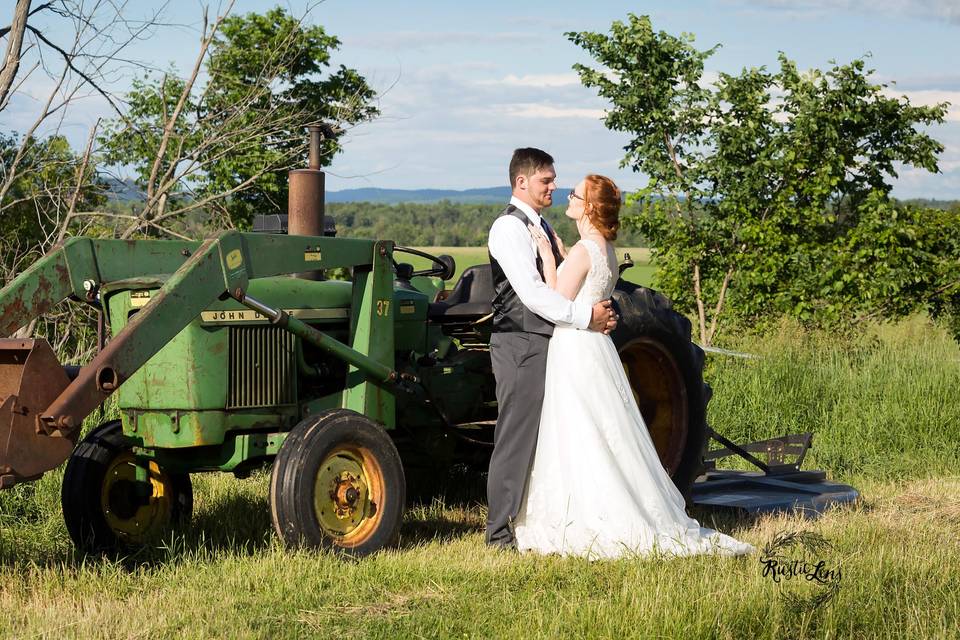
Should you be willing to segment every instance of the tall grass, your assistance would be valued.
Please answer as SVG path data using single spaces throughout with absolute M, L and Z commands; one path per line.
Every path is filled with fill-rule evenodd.
M 844 478 L 856 475 L 884 479 L 960 473 L 960 348 L 948 335 L 921 316 L 899 324 L 875 326 L 862 335 L 838 336 L 822 332 L 806 331 L 788 322 L 767 337 L 733 337 L 729 346 L 759 356 L 754 360 L 715 355 L 708 356 L 706 375 L 715 392 L 709 407 L 710 424 L 719 432 L 738 441 L 766 438 L 787 433 L 814 432 L 814 445 L 809 463 Z

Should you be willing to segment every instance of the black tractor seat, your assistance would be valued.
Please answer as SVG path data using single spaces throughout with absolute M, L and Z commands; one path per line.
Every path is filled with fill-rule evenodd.
M 428 319 L 441 323 L 448 322 L 463 322 L 479 319 L 492 313 L 492 301 L 494 293 L 491 268 L 489 264 L 483 264 L 470 267 L 465 270 L 445 300 L 429 304 Z

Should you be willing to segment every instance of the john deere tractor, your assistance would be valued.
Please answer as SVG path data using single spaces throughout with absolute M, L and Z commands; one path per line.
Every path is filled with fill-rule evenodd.
M 391 241 L 337 238 L 323 233 L 323 174 L 315 167 L 291 172 L 289 230 L 279 223 L 271 232 L 226 232 L 202 242 L 72 238 L 21 274 L 0 292 L 0 334 L 7 336 L 65 300 L 91 305 L 104 315 L 112 337 L 86 366 L 65 369 L 44 339 L 0 339 L 0 486 L 7 487 L 37 478 L 66 461 L 61 501 L 67 529 L 79 549 L 98 553 L 141 544 L 188 519 L 192 509 L 191 473 L 228 472 L 241 476 L 272 462 L 270 504 L 275 530 L 287 545 L 332 548 L 361 556 L 395 541 L 405 507 L 406 470 L 441 472 L 459 463 L 482 469 L 489 456 L 497 410 L 489 356 L 492 286 L 489 265 L 468 267 L 450 289 L 446 286 L 456 269 L 452 259 L 397 247 Z M 621 280 L 614 295 L 622 319 L 613 337 L 664 466 L 685 495 L 700 470 L 705 441 L 705 405 L 710 395 L 702 380 L 702 352 L 690 342 L 690 324 L 660 294 Z M 114 392 L 121 418 L 98 425 L 81 438 L 83 421 Z M 407 253 L 428 257 L 434 266 L 419 272 L 402 261 Z M 331 268 L 349 271 L 350 281 L 322 278 Z

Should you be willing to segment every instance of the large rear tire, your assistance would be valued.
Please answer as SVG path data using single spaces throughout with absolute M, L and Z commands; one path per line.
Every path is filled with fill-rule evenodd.
M 693 481 L 702 472 L 702 460 L 707 441 L 706 407 L 711 395 L 710 387 L 703 382 L 704 353 L 691 339 L 691 322 L 674 310 L 668 298 L 653 290 L 620 279 L 612 295 L 621 317 L 617 327 L 611 336 L 618 350 L 634 394 L 661 461 L 676 486 L 689 502 Z
M 136 482 L 135 460 L 130 443 L 123 435 L 121 422 L 117 420 L 99 425 L 84 438 L 72 453 L 65 470 L 61 494 L 62 509 L 67 530 L 78 549 L 87 553 L 107 553 L 141 545 L 173 528 L 183 526 L 191 517 L 193 502 L 192 487 L 188 474 L 167 473 L 153 461 L 148 462 L 149 485 Z
M 397 538 L 404 511 L 406 487 L 403 466 L 395 445 L 382 426 L 353 411 L 337 409 L 309 417 L 295 426 L 285 440 L 275 461 L 271 479 L 270 499 L 273 524 L 280 538 L 290 547 L 326 548 L 357 556 L 366 555 L 394 543 Z

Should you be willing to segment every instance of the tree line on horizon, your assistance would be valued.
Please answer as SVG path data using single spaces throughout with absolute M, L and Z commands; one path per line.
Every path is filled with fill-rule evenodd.
M 489 229 L 495 218 L 503 211 L 505 204 L 476 204 L 442 201 L 435 203 L 403 203 L 391 204 L 360 202 L 326 204 L 326 214 L 334 219 L 338 237 L 390 239 L 403 246 L 442 246 L 475 247 L 486 246 Z M 554 206 L 544 211 L 544 216 L 567 244 L 571 244 L 579 237 L 574 222 L 564 215 L 566 207 Z M 646 241 L 636 227 L 624 227 L 618 236 L 617 245 L 627 247 L 646 246 Z M 634 215 L 639 211 L 635 206 L 625 206 L 622 213 L 627 216 Z

